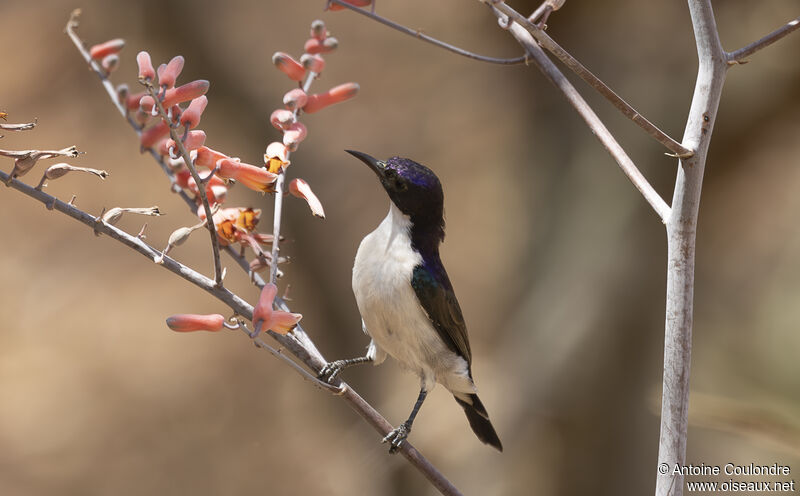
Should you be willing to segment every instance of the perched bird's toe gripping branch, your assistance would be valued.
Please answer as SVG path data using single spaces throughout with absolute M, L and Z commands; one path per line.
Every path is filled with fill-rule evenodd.
M 345 359 L 328 362 L 320 371 L 317 378 L 326 379 L 329 384 L 332 384 L 340 372 L 346 368 L 356 365 L 372 362 L 374 360 L 369 356 L 364 356 L 351 359 Z

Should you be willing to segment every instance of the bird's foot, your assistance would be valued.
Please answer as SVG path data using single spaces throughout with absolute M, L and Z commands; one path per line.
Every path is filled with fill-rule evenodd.
M 330 384 L 332 384 L 337 376 L 342 370 L 348 366 L 348 360 L 336 360 L 331 362 L 326 363 L 324 367 L 320 371 L 318 375 L 318 379 L 324 379 Z
M 406 421 L 394 429 L 382 439 L 382 443 L 390 442 L 389 454 L 395 454 L 406 439 L 410 433 L 411 429 L 410 425 Z

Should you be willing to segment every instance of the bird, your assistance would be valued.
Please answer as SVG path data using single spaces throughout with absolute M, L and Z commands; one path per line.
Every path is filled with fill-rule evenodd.
M 440 258 L 439 247 L 444 238 L 443 192 L 441 182 L 432 170 L 408 158 L 394 157 L 378 160 L 363 152 L 345 150 L 350 154 L 361 160 L 376 174 L 390 199 L 389 212 L 377 228 L 362 239 L 356 254 L 352 274 L 352 287 L 362 320 L 362 329 L 371 339 L 365 356 L 326 363 L 319 374 L 330 382 L 344 369 L 357 364 L 372 363 L 378 366 L 390 355 L 405 369 L 418 374 L 420 381 L 420 392 L 408 419 L 386 435 L 382 441 L 390 443 L 389 453 L 396 453 L 411 431 L 412 425 L 429 391 L 439 382 L 448 390 L 463 409 L 470 425 L 479 440 L 502 452 L 502 444 L 477 393 L 471 371 L 472 355 L 465 322 L 451 283 Z

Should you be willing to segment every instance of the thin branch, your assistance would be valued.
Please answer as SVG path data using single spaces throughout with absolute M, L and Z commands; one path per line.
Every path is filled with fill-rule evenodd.
M 745 58 L 781 39 L 791 33 L 800 28 L 800 17 L 797 17 L 780 28 L 758 40 L 738 50 L 726 54 L 727 60 L 729 64 L 741 64 L 746 63 Z
M 0 130 L 15 131 L 23 131 L 33 129 L 37 125 L 36 121 L 28 123 L 20 123 L 12 124 L 0 123 Z
M 328 0 L 332 3 L 349 9 L 396 30 L 431 44 L 462 56 L 472 59 L 493 64 L 508 65 L 520 64 L 526 62 L 526 57 L 522 56 L 513 58 L 498 58 L 480 55 L 460 48 L 424 34 L 420 31 L 411 29 L 367 10 L 352 5 L 341 0 Z
M 543 47 L 550 52 L 583 80 L 596 90 L 628 118 L 673 153 L 676 157 L 683 158 L 691 157 L 693 151 L 683 146 L 665 133 L 643 116 L 602 81 L 559 45 L 542 29 L 502 1 L 482 0 L 505 15 L 528 31 L 539 43 Z
M 104 234 L 134 250 L 152 261 L 161 253 L 137 237 L 129 234 L 75 207 L 41 191 L 37 190 L 18 180 L 9 178 L 8 174 L 0 171 L 0 181 L 8 181 L 11 187 L 43 204 L 50 210 L 56 210 L 88 226 L 95 232 Z M 242 298 L 223 287 L 218 286 L 215 281 L 166 256 L 160 266 L 207 292 L 228 306 L 235 312 L 248 320 L 252 320 L 253 307 Z M 340 397 L 383 436 L 392 431 L 392 426 L 370 404 L 365 401 L 348 385 L 337 379 L 328 390 Z M 414 448 L 412 444 L 407 441 L 401 445 L 400 451 L 406 459 L 445 495 L 456 496 L 462 494 L 436 468 Z M 314 347 L 308 348 L 294 335 L 295 331 L 285 336 L 268 330 L 269 334 L 313 371 L 317 374 L 327 362 Z M 276 298 L 280 306 L 285 307 L 284 303 Z M 297 326 L 302 336 L 308 336 Z
M 161 118 L 168 125 L 170 136 L 178 148 L 186 166 L 195 182 L 198 187 L 198 196 L 200 197 L 206 216 L 206 225 L 210 234 L 212 249 L 216 284 L 222 286 L 223 282 L 223 272 L 221 266 L 219 242 L 215 224 L 214 223 L 213 216 L 203 183 L 197 172 L 190 155 L 186 149 L 177 130 L 177 127 L 173 125 L 158 96 L 158 92 L 154 86 L 148 81 L 142 81 L 153 100 Z
M 666 222 L 670 215 L 670 208 L 645 178 L 585 100 L 580 95 L 574 87 L 542 50 L 533 38 L 531 34 L 519 24 L 515 22 L 509 28 L 511 33 L 523 47 L 527 50 L 532 62 L 538 66 L 548 80 L 560 90 L 615 160 L 626 175 L 660 217 L 662 222 Z M 494 13 L 499 16 L 504 15 L 495 10 Z

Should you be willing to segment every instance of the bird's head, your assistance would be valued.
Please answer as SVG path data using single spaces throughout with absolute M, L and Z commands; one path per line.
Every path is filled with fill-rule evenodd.
M 358 158 L 374 171 L 391 200 L 403 214 L 408 215 L 415 224 L 424 223 L 442 226 L 443 221 L 443 194 L 441 184 L 437 176 L 428 168 L 410 159 L 398 157 L 392 157 L 386 160 L 378 160 L 362 152 L 346 150 L 352 155 Z

